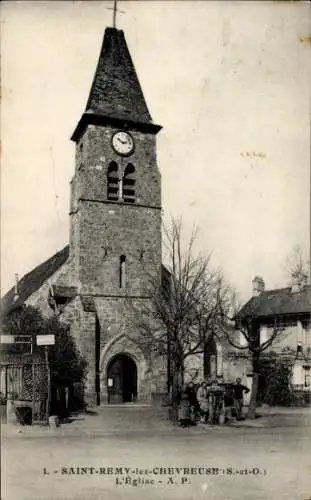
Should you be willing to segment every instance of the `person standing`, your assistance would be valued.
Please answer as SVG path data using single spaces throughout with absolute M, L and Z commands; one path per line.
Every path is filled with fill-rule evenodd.
M 249 388 L 244 385 L 241 384 L 241 378 L 237 378 L 235 383 L 233 387 L 234 399 L 234 405 L 236 413 L 236 416 L 237 420 L 242 420 L 243 416 L 244 393 L 247 393 L 246 394 L 250 391 Z
M 232 421 L 235 410 L 234 401 L 234 384 L 232 383 L 228 383 L 225 387 L 224 400 L 225 420 L 225 422 L 229 422 Z
M 196 390 L 193 382 L 191 380 L 187 385 L 186 389 L 188 397 L 189 402 L 191 407 L 191 417 L 192 425 L 195 425 L 196 419 L 199 414 L 200 414 L 200 410 L 199 403 L 198 403 Z
M 222 411 L 223 401 L 224 390 L 222 386 L 218 382 L 215 378 L 211 383 L 212 384 L 208 387 L 209 399 L 209 424 L 218 424 L 221 411 Z
M 201 422 L 206 423 L 207 423 L 208 416 L 209 404 L 208 394 L 207 385 L 206 381 L 203 381 L 199 387 L 198 391 L 197 392 L 197 399 L 200 407 L 201 421 Z
M 187 388 L 183 387 L 182 391 L 181 391 L 179 404 L 178 409 L 178 417 L 179 425 L 182 427 L 187 427 L 192 424 L 191 423 L 191 408 L 188 396 Z

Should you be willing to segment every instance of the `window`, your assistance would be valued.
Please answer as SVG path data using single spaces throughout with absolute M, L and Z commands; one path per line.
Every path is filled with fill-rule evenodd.
M 206 378 L 210 377 L 215 378 L 217 375 L 217 353 L 216 344 L 214 340 L 212 339 L 213 340 L 209 340 L 204 343 L 203 362 L 203 366 L 204 378 Z
M 125 286 L 125 276 L 126 268 L 125 270 L 126 261 L 126 257 L 123 255 L 122 254 L 120 258 L 119 271 L 119 284 L 120 288 L 124 288 Z
M 117 163 L 113 161 L 109 165 L 107 173 L 107 199 L 114 201 L 122 200 L 127 203 L 135 203 L 135 169 L 133 165 L 129 163 L 126 167 L 124 173 L 123 179 L 119 179 L 119 169 Z
M 292 382 L 296 389 L 303 389 L 303 388 L 305 381 L 304 371 L 301 365 L 295 364 L 293 369 L 293 373 Z
M 239 332 L 239 343 L 240 347 L 246 347 L 248 344 L 248 342 L 245 336 L 242 332 Z
M 297 324 L 297 344 L 302 345 L 304 344 L 304 331 L 302 323 L 298 319 Z
M 310 383 L 310 367 L 308 366 L 309 367 L 304 367 L 304 387 L 310 389 L 311 384 Z
M 119 197 L 119 184 L 118 171 L 118 167 L 117 163 L 113 162 L 111 162 L 108 168 L 107 175 L 107 196 L 108 200 L 118 201 Z
M 261 326 L 260 333 L 260 343 L 261 345 L 268 341 L 269 337 L 269 334 L 267 326 Z
M 135 201 L 135 169 L 134 167 L 130 162 L 125 169 L 123 181 L 123 201 L 129 203 L 134 203 Z

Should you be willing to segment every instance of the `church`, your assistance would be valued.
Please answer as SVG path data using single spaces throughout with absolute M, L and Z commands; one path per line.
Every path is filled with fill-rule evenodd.
M 162 266 L 161 245 L 161 178 L 156 157 L 156 137 L 161 127 L 152 121 L 122 29 L 106 28 L 97 66 L 85 109 L 70 139 L 75 143 L 75 169 L 71 184 L 69 245 L 21 279 L 15 291 L 10 289 L 3 301 L 6 312 L 23 304 L 37 307 L 47 316 L 54 313 L 55 304 L 62 321 L 70 323 L 72 336 L 88 364 L 86 398 L 89 403 L 105 403 L 131 402 L 150 403 L 153 394 L 166 392 L 166 360 L 156 353 L 144 352 L 128 317 L 127 298 L 149 300 L 145 296 L 147 274 L 151 273 L 161 279 Z
M 75 145 L 75 163 L 74 174 L 70 184 L 70 226 L 69 245 L 25 275 L 2 299 L 2 314 L 7 314 L 25 304 L 38 308 L 45 317 L 57 314 L 61 321 L 70 325 L 70 331 L 77 347 L 87 363 L 87 376 L 84 395 L 86 402 L 91 405 L 128 403 L 149 404 L 162 400 L 169 390 L 170 375 L 166 356 L 143 345 L 127 302 L 151 301 L 147 293 L 149 276 L 162 283 L 166 270 L 162 264 L 161 219 L 161 176 L 157 162 L 157 135 L 161 130 L 161 126 L 153 122 L 145 100 L 125 38 L 123 30 L 106 28 L 97 66 L 85 109 L 71 137 Z M 250 387 L 252 378 L 252 366 L 248 355 L 225 342 L 215 339 L 206 346 L 204 353 L 188 357 L 184 372 L 185 380 L 198 382 L 204 377 L 222 376 L 226 381 L 238 376 Z M 295 330 L 292 344 L 297 351 L 301 346 L 301 322 L 310 317 L 310 296 L 305 300 L 289 289 L 265 291 L 259 288 L 255 277 L 253 296 L 242 309 L 241 314 L 248 316 L 250 306 L 253 316 L 259 315 L 263 329 L 272 318 L 289 314 L 299 330 Z M 299 379 L 299 388 L 311 368 L 307 367 Z M 275 308 L 271 310 L 271 295 L 275 297 Z M 237 339 L 235 343 L 243 345 L 243 339 Z M 310 294 L 309 286 L 302 292 Z
M 6 314 L 24 304 L 38 308 L 47 317 L 57 313 L 63 322 L 70 324 L 70 330 L 77 347 L 87 362 L 88 370 L 84 397 L 89 404 L 130 403 L 150 404 L 167 394 L 169 381 L 166 356 L 143 346 L 127 301 L 148 301 L 148 280 L 151 275 L 161 282 L 165 269 L 162 264 L 161 237 L 161 177 L 157 162 L 156 138 L 162 127 L 152 121 L 123 32 L 114 28 L 106 28 L 97 66 L 85 109 L 71 137 L 75 145 L 75 172 L 70 184 L 71 195 L 69 215 L 70 219 L 69 245 L 27 274 L 2 299 L 2 310 Z M 200 380 L 204 376 L 230 375 L 235 361 L 225 359 L 226 346 L 214 341 L 205 353 L 189 358 L 185 367 L 185 380 Z M 236 373 L 241 374 L 239 361 Z M 243 371 L 248 370 L 243 363 Z

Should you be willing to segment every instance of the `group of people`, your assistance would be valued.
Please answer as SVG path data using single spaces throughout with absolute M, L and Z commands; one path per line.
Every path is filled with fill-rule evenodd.
M 234 418 L 240 421 L 243 417 L 243 397 L 244 393 L 248 393 L 249 389 L 241 383 L 241 379 L 237 378 L 235 383 L 225 384 L 217 380 L 204 380 L 197 387 L 192 381 L 182 388 L 179 399 L 178 414 L 179 425 L 182 427 L 187 427 L 191 425 L 195 425 L 199 420 L 203 423 L 216 424 L 221 424 L 230 421 Z

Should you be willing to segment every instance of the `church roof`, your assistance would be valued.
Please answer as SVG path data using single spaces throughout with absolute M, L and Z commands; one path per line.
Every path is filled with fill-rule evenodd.
M 161 127 L 153 124 L 136 72 L 131 56 L 129 52 L 123 31 L 110 27 L 106 28 L 100 53 L 98 62 L 90 92 L 85 111 L 72 137 L 74 141 L 78 140 L 81 130 L 86 123 L 98 123 L 99 119 L 121 120 L 131 124 L 137 124 L 144 125 L 157 132 Z
M 148 123 L 152 121 L 143 94 L 126 42 L 123 31 L 115 28 L 106 28 L 97 67 L 86 107 L 86 112 L 90 111 L 114 117 L 129 118 L 136 121 Z
M 272 317 L 286 315 L 292 315 L 290 316 L 311 314 L 311 285 L 306 285 L 299 291 L 292 291 L 292 287 L 264 291 L 259 295 L 251 298 L 242 308 L 238 313 L 238 317 L 242 319 L 249 317 L 255 317 L 259 318 Z
M 15 287 L 13 287 L 5 294 L 1 300 L 1 314 L 4 315 L 19 307 L 51 277 L 67 260 L 69 256 L 69 245 L 68 245 L 44 262 L 25 275 L 18 283 L 18 296 L 15 300 Z

